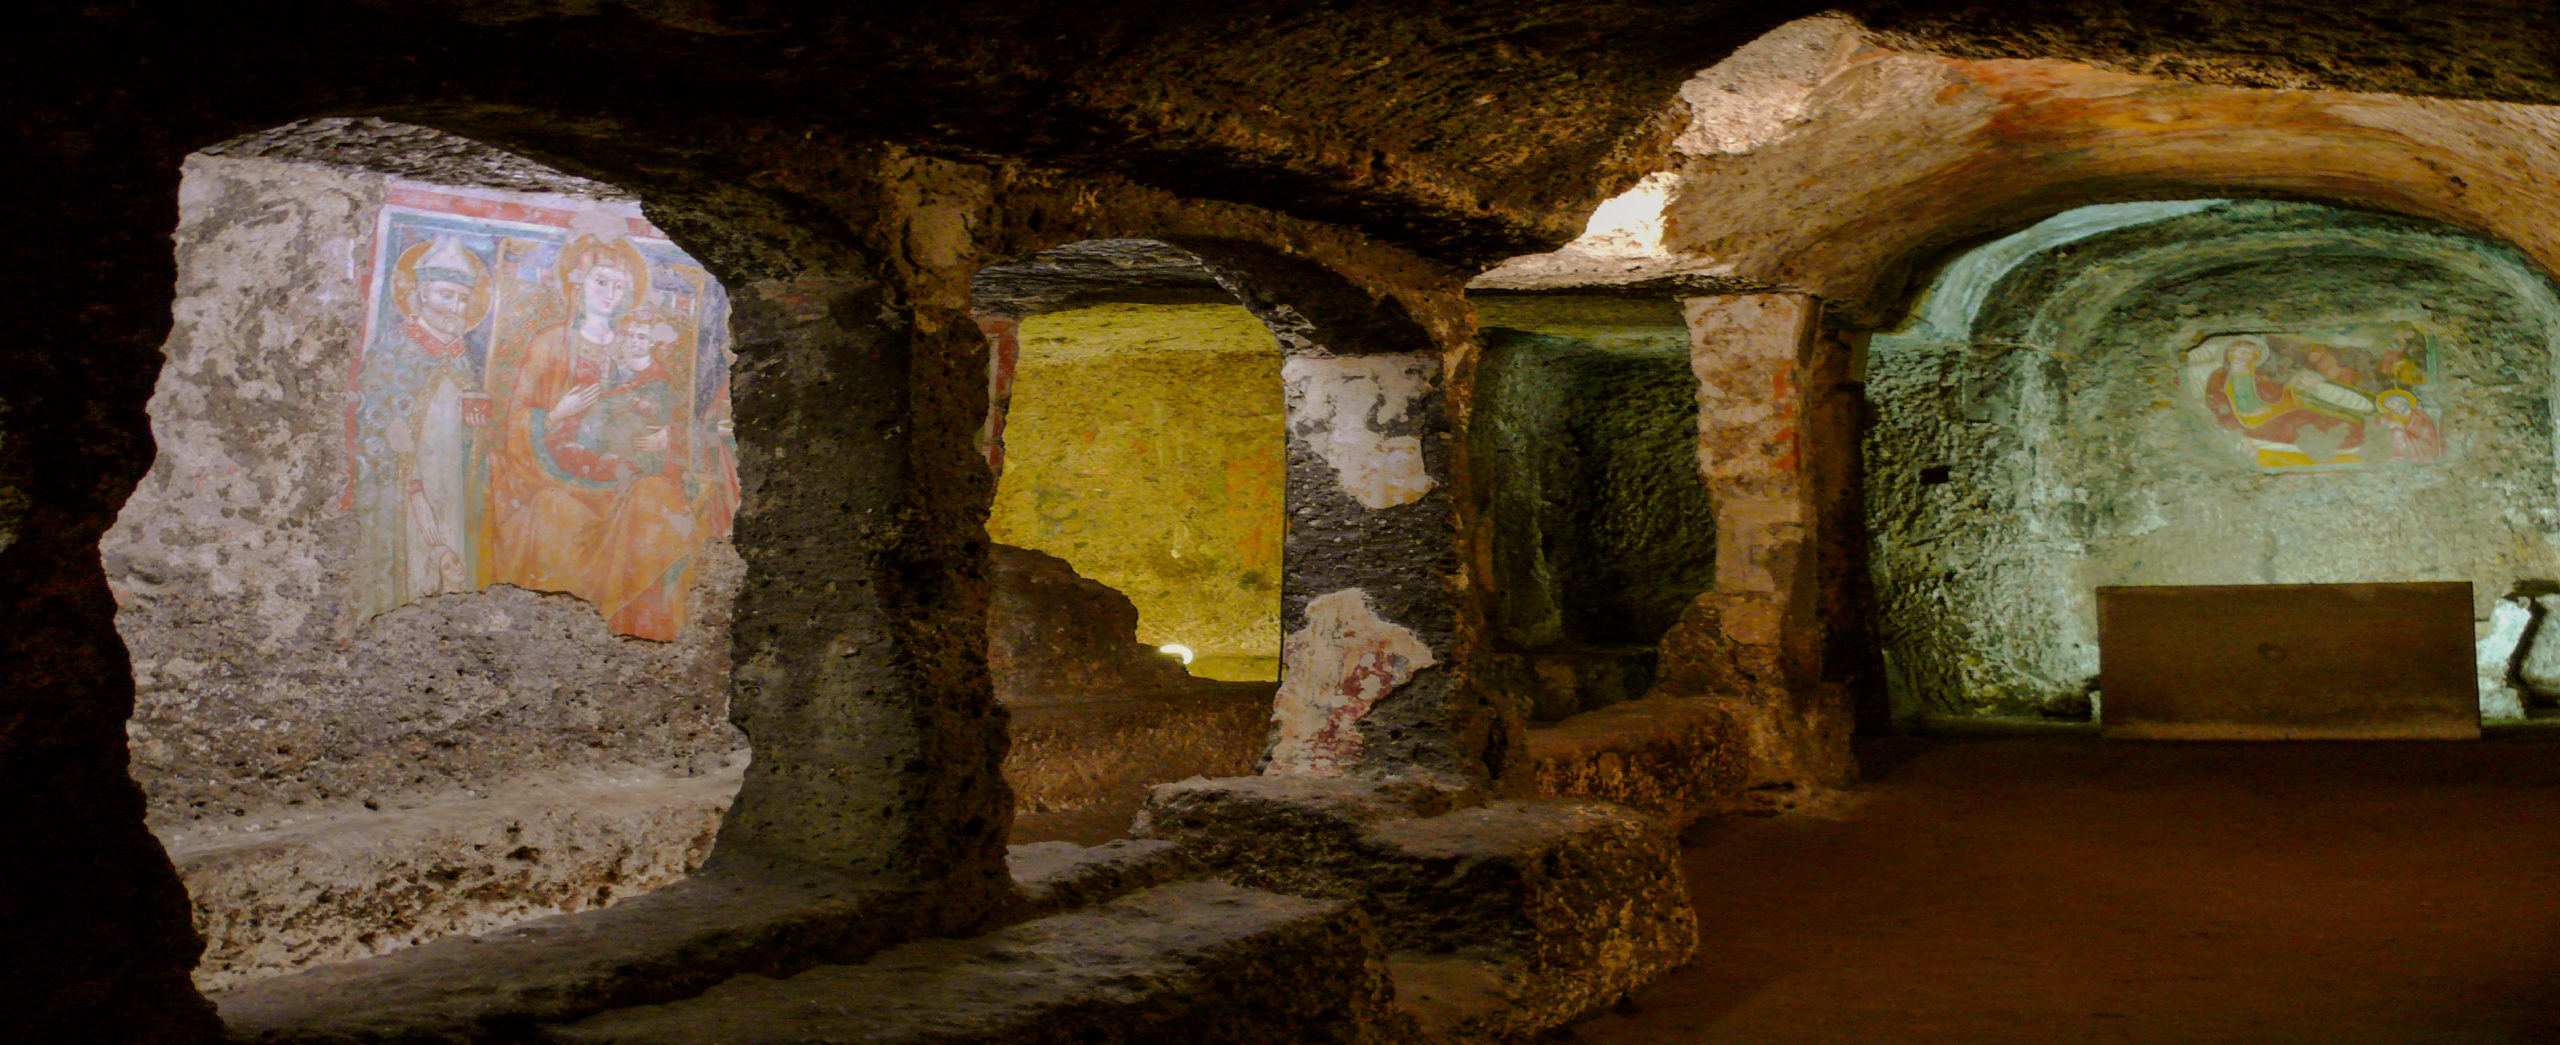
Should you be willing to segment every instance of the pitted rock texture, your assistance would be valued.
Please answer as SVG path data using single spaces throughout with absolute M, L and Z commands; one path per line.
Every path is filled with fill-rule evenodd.
M 721 815 L 737 788 L 737 769 L 688 778 L 630 772 L 504 783 L 480 795 L 464 794 L 371 810 L 355 808 L 249 836 L 209 832 L 203 845 L 175 837 L 170 847 L 208 948 L 194 974 L 200 989 L 217 990 L 319 964 L 358 959 L 446 936 L 484 932 L 533 918 L 608 905 L 678 881 L 710 853 Z
M 2475 619 L 2485 625 L 2501 598 L 2560 576 L 2560 512 L 2553 508 L 2550 390 L 2560 299 L 2538 268 L 2509 249 L 2445 226 L 2303 204 L 2241 201 L 2131 214 L 2135 221 L 2021 254 L 1986 246 L 1995 263 L 1953 265 L 1931 299 L 1951 303 L 1870 347 L 1869 387 L 1879 420 L 1866 442 L 1880 630 L 1893 665 L 1900 714 L 2072 714 L 2085 709 L 2099 669 L 2093 588 L 2100 585 L 2312 583 L 2444 578 L 2472 581 Z M 2432 378 L 2416 387 L 2444 441 L 2436 461 L 2386 460 L 2345 471 L 2268 472 L 2231 446 L 2180 371 L 2202 340 L 2231 331 L 2321 331 L 2368 325 L 2423 330 L 2436 355 Z M 2392 445 L 2377 420 L 2373 458 Z
M 1365 591 L 1348 589 L 1316 597 L 1305 608 L 1305 627 L 1287 637 L 1283 647 L 1284 678 L 1275 696 L 1269 772 L 1335 776 L 1356 761 L 1367 741 L 1361 721 L 1385 698 L 1440 660 L 1411 629 L 1377 616 Z
M 1284 365 L 1288 425 L 1286 562 L 1282 606 L 1284 691 L 1275 704 L 1274 771 L 1328 774 L 1372 767 L 1389 772 L 1412 768 L 1474 776 L 1491 772 L 1483 753 L 1501 735 L 1479 693 L 1458 685 L 1449 656 L 1456 648 L 1458 618 L 1454 494 L 1435 477 L 1450 476 L 1456 449 L 1440 358 L 1401 353 L 1346 357 L 1310 351 L 1294 353 Z
M 1197 865 L 1174 842 L 1123 838 L 1092 846 L 1059 841 L 1012 845 L 1008 850 L 1008 864 L 1017 894 L 1017 904 L 1007 911 L 1007 917 L 1017 919 L 1038 917 L 1073 908 L 1088 907 L 1193 874 Z
M 1292 356 L 1281 371 L 1289 392 L 1291 438 L 1305 441 L 1334 471 L 1344 490 L 1365 508 L 1376 511 L 1413 503 L 1439 484 L 1426 468 L 1420 436 L 1390 433 L 1425 399 L 1440 374 L 1436 359 L 1390 356 L 1340 357 L 1306 354 Z
M 611 1007 L 686 998 L 741 972 L 783 976 L 826 961 L 856 961 L 897 940 L 912 938 L 933 913 L 915 892 L 808 868 L 726 858 L 700 874 L 615 907 L 546 918 L 482 936 L 449 938 L 364 961 L 325 966 L 212 994 L 234 1038 L 263 1045 L 309 1045 L 396 1041 L 465 1042 L 545 1021 L 571 1021 Z
M 1015 798 L 1014 841 L 1097 841 L 1122 833 L 1151 784 L 1197 776 L 1230 776 L 1250 771 L 1266 745 L 1272 686 L 1267 683 L 1227 683 L 1191 678 L 1175 658 L 1133 640 L 1138 612 L 1120 592 L 1079 575 L 1065 561 L 1036 551 L 990 544 L 989 671 L 998 698 L 1008 706 L 1010 739 L 1003 770 Z
M 1486 501 L 1477 543 L 1492 650 L 1478 664 L 1532 721 L 1551 721 L 1642 695 L 1654 684 L 1657 644 L 1691 601 L 1713 583 L 1716 545 L 1714 502 L 1697 472 L 1697 381 L 1690 371 L 1687 330 L 1674 302 L 1570 295 L 1472 294 L 1487 331 L 1477 368 L 1469 435 L 1471 472 Z
M 1194 681 L 1183 687 L 1112 696 L 1009 704 L 1010 741 L 1002 771 L 1015 796 L 1014 841 L 1057 839 L 1091 842 L 1123 834 L 1151 785 L 1194 777 L 1223 777 L 1249 772 L 1265 748 L 1271 710 L 1271 684 Z
M 1055 915 L 970 939 L 924 941 L 889 950 L 860 965 L 818 967 L 785 979 L 742 976 L 688 1000 L 611 1012 L 542 1033 L 554 1045 L 1011 1045 L 1150 1045 L 1172 1041 L 1210 1045 L 1350 1045 L 1410 1040 L 1390 1009 L 1385 959 L 1361 909 L 1349 903 L 1288 897 L 1214 881 L 1156 887 L 1094 908 Z
M 987 525 L 991 539 L 1064 557 L 1083 575 L 1122 591 L 1138 607 L 1137 634 L 1150 644 L 1179 644 L 1192 652 L 1192 674 L 1240 681 L 1277 679 L 1284 471 L 1280 353 L 1270 328 L 1231 299 L 1206 305 L 1108 304 L 1029 316 L 1016 329 L 1017 360 L 1005 416 L 1004 465 Z
M 1176 246 L 1151 239 L 1095 239 L 1044 250 L 1018 260 L 989 265 L 978 270 L 972 281 L 972 307 L 980 312 L 1023 317 L 1100 303 L 1141 301 L 1226 302 L 1231 298 L 1197 256 Z
M 1122 696 L 1179 688 L 1192 681 L 1177 659 L 1135 641 L 1138 611 L 1125 595 L 1100 582 L 1083 577 L 1066 560 L 1037 551 L 1000 544 L 988 546 L 990 580 L 988 670 L 998 699 L 1009 704 L 1050 702 L 1077 697 Z
M 1656 643 L 1691 599 L 1712 584 L 1716 549 L 1712 499 L 1697 473 L 1697 383 L 1689 368 L 1688 338 L 1677 314 L 1656 315 L 1647 327 L 1582 326 L 1564 305 L 1540 315 L 1527 303 L 1504 302 L 1487 320 L 1519 325 L 1488 332 L 1470 425 L 1471 460 L 1489 491 L 1496 586 L 1489 614 L 1507 641 L 1523 648 L 1645 646 Z
M 1254 778 L 1241 781 L 1192 781 L 1155 789 L 1140 833 L 1176 841 L 1213 871 L 1241 884 L 1304 895 L 1353 899 L 1370 910 L 1391 951 L 1467 955 L 1500 968 L 1502 1007 L 1461 1018 L 1459 1040 L 1498 1039 L 1553 1027 L 1611 1004 L 1627 991 L 1686 961 L 1698 942 L 1675 843 L 1664 825 L 1638 812 L 1601 802 L 1508 801 L 1438 813 L 1452 793 L 1415 782 Z
M 1749 745 L 1730 707 L 1721 702 L 1654 697 L 1609 706 L 1527 730 L 1526 758 L 1533 793 L 1550 798 L 1609 802 L 1659 816 L 1676 829 L 1702 816 L 1735 807 L 1750 777 L 1743 759 Z
M 557 770 L 630 765 L 679 775 L 709 771 L 741 752 L 740 737 L 727 725 L 728 613 L 741 571 L 725 545 L 715 547 L 695 587 L 698 620 L 673 644 L 613 637 L 594 608 L 573 598 L 508 589 L 434 597 L 360 624 L 353 611 L 357 521 L 340 506 L 349 478 L 347 375 L 360 348 L 363 294 L 354 282 L 387 178 L 255 159 L 196 158 L 180 196 L 178 320 L 151 410 L 161 455 L 102 544 L 139 690 L 130 732 L 137 776 L 153 799 L 152 825 L 165 836 L 290 825 L 328 806 L 374 803 Z
M 1289 839 L 1290 861 L 1259 871 L 1268 888 L 1320 895 L 1364 863 L 1358 842 L 1370 825 L 1396 818 L 1438 815 L 1456 807 L 1468 795 L 1456 782 L 1423 776 L 1385 781 L 1362 778 L 1276 775 L 1187 780 L 1153 787 L 1133 831 L 1133 837 L 1175 841 L 1210 867 L 1225 867 L 1256 858 L 1256 851 L 1277 837 Z

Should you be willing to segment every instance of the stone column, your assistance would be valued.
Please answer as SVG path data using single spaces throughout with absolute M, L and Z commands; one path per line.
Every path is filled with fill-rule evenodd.
M 1471 728 L 1451 680 L 1456 621 L 1453 585 L 1458 566 L 1449 490 L 1450 438 L 1438 355 L 1425 353 L 1342 355 L 1293 346 L 1283 368 L 1287 420 L 1286 535 L 1284 546 L 1282 682 L 1275 700 L 1273 741 L 1264 772 L 1274 774 L 1377 776 L 1412 770 L 1454 773 L 1459 780 L 1481 781 L 1486 770 L 1463 735 Z
M 733 332 L 740 351 L 732 397 L 740 434 L 743 495 L 735 541 L 748 569 L 735 614 L 732 718 L 751 739 L 754 760 L 723 828 L 715 861 L 742 856 L 807 863 L 929 889 L 953 919 L 988 907 L 1003 887 L 1003 842 L 1010 806 L 996 771 L 1004 738 L 1001 714 L 987 694 L 983 656 L 983 553 L 957 517 L 969 506 L 935 474 L 965 467 L 984 481 L 973 438 L 978 418 L 917 406 L 937 389 L 983 382 L 982 335 L 961 314 L 892 308 L 877 283 L 847 279 L 757 283 L 733 295 Z
M 1657 693 L 1725 701 L 1751 738 L 1754 786 L 1824 787 L 1846 783 L 1855 772 L 1847 746 L 1857 688 L 1863 558 L 1856 487 L 1860 406 L 1852 373 L 1853 345 L 1820 331 L 1820 300 L 1797 293 L 1694 298 L 1685 302 L 1699 406 L 1699 469 L 1715 500 L 1717 538 L 1715 587 L 1698 598 L 1664 639 Z

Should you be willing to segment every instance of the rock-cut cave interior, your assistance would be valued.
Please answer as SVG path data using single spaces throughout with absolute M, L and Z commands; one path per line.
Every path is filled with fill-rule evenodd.
M 6 47 L 22 196 L 6 248 L 24 322 L 0 396 L 0 977 L 8 1042 L 740 1045 L 2560 1042 L 2560 47 L 2547 4 L 1911 0 L 1819 5 L 1613 0 L 863 5 L 363 0 L 252 6 L 40 3 Z

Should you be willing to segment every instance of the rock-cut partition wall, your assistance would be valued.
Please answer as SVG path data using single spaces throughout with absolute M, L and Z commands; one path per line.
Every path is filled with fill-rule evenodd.
M 617 193 L 471 144 L 399 128 L 322 124 L 193 156 L 183 174 L 174 329 L 150 411 L 160 455 L 102 546 L 137 680 L 132 770 L 150 798 L 150 820 L 186 879 L 208 950 L 196 978 L 206 988 L 622 898 L 677 879 L 707 854 L 746 757 L 728 717 L 729 616 L 742 572 L 726 536 L 737 498 L 724 290 Z M 424 143 L 465 185 L 308 161 L 320 141 L 376 149 Z
M 2500 606 L 2560 589 L 2560 504 L 2554 490 L 2553 368 L 2560 304 L 2543 272 L 2510 248 L 2444 225 L 2299 203 L 2195 201 L 2083 208 L 1984 247 L 1949 263 L 1906 328 L 1872 341 L 1867 386 L 1878 417 L 1866 445 L 1878 621 L 1902 713 L 2088 715 L 2099 667 L 2093 589 L 2106 585 L 2471 581 L 2483 647 L 2485 713 L 2521 714 L 2505 684 L 2519 666 L 2513 630 L 2495 627 Z

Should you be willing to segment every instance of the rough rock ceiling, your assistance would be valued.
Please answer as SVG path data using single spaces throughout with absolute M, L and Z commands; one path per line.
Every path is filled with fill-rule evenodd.
M 1007 315 L 1033 315 L 1100 301 L 1174 303 L 1235 303 L 1236 297 L 1223 288 L 1195 255 L 1168 244 L 1146 239 L 1098 239 L 1069 244 L 1018 260 L 981 268 L 972 281 L 972 304 L 980 312 Z
M 58 5 L 26 17 L 11 43 L 30 50 L 0 77 L 30 111 L 65 113 L 24 128 L 48 151 L 78 153 L 82 111 L 137 133 L 164 132 L 181 151 L 299 117 L 337 113 L 440 114 L 443 127 L 490 136 L 585 174 L 683 164 L 718 168 L 749 134 L 893 140 L 932 151 L 1123 175 L 1186 195 L 1259 204 L 1354 226 L 1461 266 L 1551 247 L 1571 237 L 1594 205 L 1663 163 L 1680 82 L 1771 27 L 1829 5 L 1811 3 L 1507 0 L 1430 7 L 1268 0 L 1202 5 L 1162 0 L 1104 0 L 1069 7 L 975 0 L 806 11 L 782 3 L 657 0 L 605 3 L 511 0 L 266 4 L 252 17 L 235 8 L 134 3 Z M 2110 0 L 2090 3 L 1867 2 L 1844 7 L 1901 46 L 1973 57 L 2059 57 L 2206 83 L 2324 87 L 2560 103 L 2548 5 L 2482 2 L 2418 5 Z

